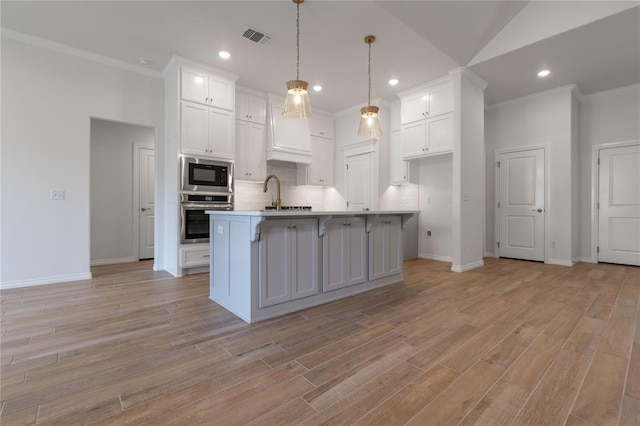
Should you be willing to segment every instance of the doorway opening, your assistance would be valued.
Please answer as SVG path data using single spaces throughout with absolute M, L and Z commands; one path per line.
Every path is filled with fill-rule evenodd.
M 90 119 L 90 258 L 91 266 L 133 262 L 154 257 L 155 167 L 155 128 L 95 118 Z

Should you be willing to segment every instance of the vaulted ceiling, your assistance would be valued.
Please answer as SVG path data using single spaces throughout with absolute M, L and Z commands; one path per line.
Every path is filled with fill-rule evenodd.
M 466 66 L 488 82 L 486 101 L 490 104 L 568 84 L 578 84 L 584 94 L 640 83 L 640 3 L 636 1 L 342 1 L 308 0 L 301 5 L 301 78 L 324 87 L 321 92 L 310 94 L 313 107 L 335 112 L 367 101 L 367 47 L 362 38 L 371 33 L 378 38 L 372 47 L 372 97 L 397 100 L 396 93 L 442 76 L 455 67 Z M 68 46 L 138 66 L 140 56 L 152 61 L 145 68 L 159 74 L 173 54 L 197 60 L 240 75 L 238 84 L 255 90 L 284 93 L 284 81 L 295 78 L 295 5 L 290 1 L 2 1 L 1 20 L 3 36 L 21 40 L 47 40 L 50 46 Z M 249 26 L 273 37 L 267 45 L 256 44 L 241 36 Z M 544 67 L 552 70 L 549 77 L 541 79 L 535 74 Z M 217 57 L 218 50 L 228 50 L 232 56 L 227 61 Z M 400 83 L 393 88 L 386 82 L 396 77 Z

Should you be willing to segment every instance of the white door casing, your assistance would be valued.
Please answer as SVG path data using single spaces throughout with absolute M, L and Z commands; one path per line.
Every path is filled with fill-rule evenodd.
M 346 172 L 346 188 L 347 210 L 358 211 L 364 211 L 371 209 L 371 182 L 372 176 L 371 169 L 372 157 L 371 153 L 365 153 L 347 157 L 345 158 Z
M 155 149 L 147 147 L 136 146 L 138 163 L 137 172 L 138 203 L 137 204 L 138 226 L 138 259 L 147 259 L 154 258 L 154 236 L 155 190 L 154 184 L 155 180 Z
M 498 220 L 498 252 L 500 257 L 507 257 L 528 260 L 545 261 L 545 152 L 543 148 L 499 153 L 497 166 L 498 182 L 497 212 Z
M 607 148 L 599 150 L 598 197 L 599 208 L 598 213 L 598 261 L 633 265 L 640 266 L 640 145 Z

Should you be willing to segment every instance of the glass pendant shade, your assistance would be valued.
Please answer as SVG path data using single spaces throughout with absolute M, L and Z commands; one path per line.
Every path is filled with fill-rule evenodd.
M 361 108 L 361 118 L 358 132 L 358 136 L 365 137 L 373 138 L 377 138 L 381 136 L 382 132 L 380 124 L 378 112 L 379 108 L 375 106 L 368 106 Z
M 287 93 L 282 114 L 286 118 L 308 118 L 312 116 L 308 93 L 308 84 L 306 81 L 298 80 L 291 80 L 286 82 L 287 89 Z

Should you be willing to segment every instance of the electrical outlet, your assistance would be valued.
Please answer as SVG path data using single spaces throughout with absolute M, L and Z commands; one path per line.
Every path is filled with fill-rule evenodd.
M 52 189 L 50 192 L 50 199 L 53 200 L 64 200 L 65 198 L 65 191 L 63 190 Z

